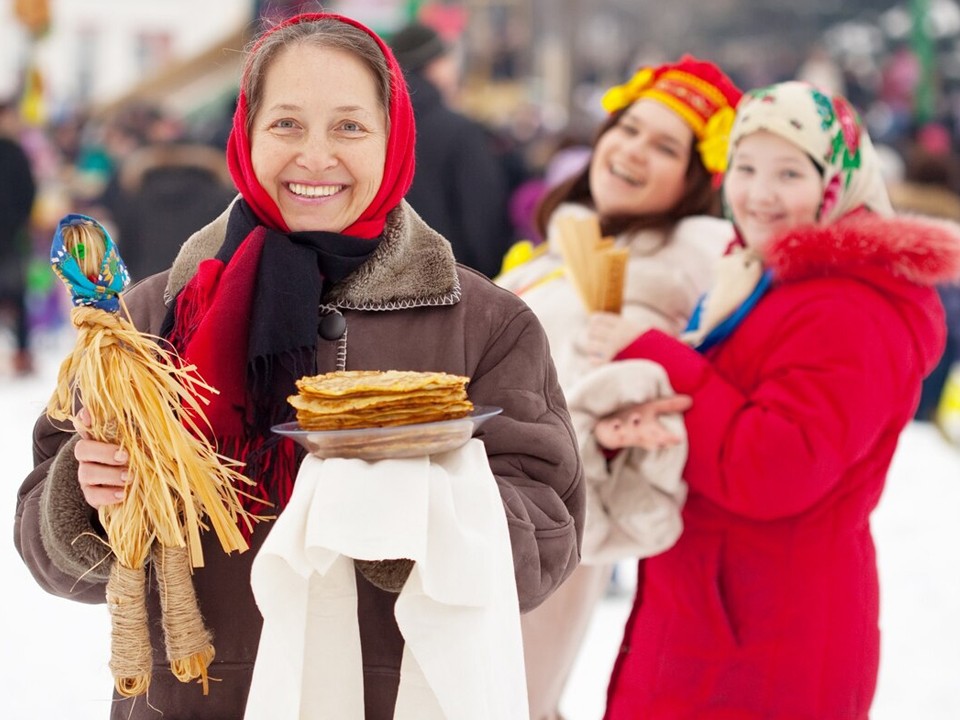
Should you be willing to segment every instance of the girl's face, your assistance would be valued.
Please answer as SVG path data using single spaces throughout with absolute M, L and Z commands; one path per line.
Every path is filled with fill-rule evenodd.
M 676 206 L 685 192 L 685 180 L 693 142 L 693 130 L 679 115 L 655 100 L 642 99 L 632 104 L 611 128 L 598 140 L 590 163 L 589 176 L 590 191 L 599 214 L 604 217 L 632 215 L 639 216 L 664 213 Z
M 252 165 L 258 181 L 276 204 L 291 231 L 341 231 L 356 221 L 374 198 L 382 181 L 386 156 L 387 118 L 379 102 L 373 74 L 361 60 L 346 51 L 300 44 L 280 52 L 266 72 L 263 85 L 263 101 L 253 122 L 250 136 Z
M 780 136 L 764 131 L 758 131 L 741 139 L 735 149 L 724 182 L 725 197 L 733 215 L 733 219 L 746 245 L 755 247 L 795 226 L 816 223 L 824 191 L 823 180 L 812 160 L 798 147 Z

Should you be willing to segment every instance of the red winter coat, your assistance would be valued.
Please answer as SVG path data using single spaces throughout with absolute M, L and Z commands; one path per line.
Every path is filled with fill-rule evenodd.
M 946 340 L 943 311 L 932 284 L 958 275 L 960 253 L 956 231 L 909 219 L 886 219 L 862 214 L 832 226 L 800 228 L 767 247 L 765 262 L 774 272 L 774 285 L 729 337 L 704 356 L 657 330 L 644 333 L 620 357 L 645 358 L 662 363 L 676 392 L 692 395 L 694 403 L 685 416 L 690 452 L 684 475 L 691 491 L 683 512 L 685 530 L 673 549 L 645 561 L 640 588 L 609 689 L 607 719 L 854 720 L 867 718 L 875 689 L 879 658 L 878 579 L 869 518 L 879 499 L 897 439 L 917 405 L 922 378 L 934 367 Z

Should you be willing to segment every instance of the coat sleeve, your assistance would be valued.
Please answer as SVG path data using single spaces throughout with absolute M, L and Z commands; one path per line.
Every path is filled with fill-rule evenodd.
M 663 368 L 648 360 L 626 360 L 607 364 L 586 375 L 568 393 L 568 402 L 581 453 L 586 491 L 586 525 L 582 550 L 583 562 L 597 564 L 609 563 L 627 558 L 648 557 L 668 549 L 678 538 L 682 530 L 681 509 L 687 491 L 681 475 L 687 455 L 686 432 L 681 414 L 661 416 L 661 422 L 683 440 L 679 445 L 646 451 L 640 448 L 625 448 L 609 460 L 596 441 L 594 431 L 597 421 L 624 407 L 674 395 Z
M 901 336 L 902 320 L 872 304 L 857 303 L 855 298 L 824 294 L 806 298 L 783 322 L 776 338 L 757 350 L 766 354 L 754 386 L 747 392 L 728 382 L 703 355 L 657 330 L 645 333 L 623 352 L 623 357 L 647 358 L 663 365 L 676 392 L 692 395 L 694 406 L 685 414 L 690 450 L 684 476 L 692 489 L 733 513 L 764 521 L 796 515 L 816 504 L 840 482 L 848 467 L 863 460 L 875 445 L 877 437 L 891 428 L 891 406 L 922 379 Z
M 480 436 L 485 443 L 492 471 L 498 482 L 508 521 L 521 611 L 528 611 L 540 604 L 578 565 L 583 528 L 585 498 L 580 458 L 565 401 L 559 386 L 543 330 L 531 311 L 516 300 L 517 311 L 490 340 L 480 359 L 470 385 L 470 394 L 474 404 L 487 404 L 502 407 L 504 412 L 485 425 Z
M 84 500 L 77 479 L 77 463 L 73 454 L 76 435 L 58 430 L 44 415 L 37 420 L 34 430 L 34 468 L 22 484 L 18 494 L 14 528 L 14 541 L 16 548 L 38 584 L 48 593 L 88 603 L 105 602 L 105 583 L 109 573 L 109 549 L 99 534 L 96 513 Z

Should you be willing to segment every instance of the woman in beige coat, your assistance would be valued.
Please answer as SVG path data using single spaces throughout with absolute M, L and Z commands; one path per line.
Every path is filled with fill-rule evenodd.
M 562 388 L 585 424 L 618 408 L 623 396 L 611 392 L 609 408 L 600 396 L 580 397 L 575 385 L 589 371 L 609 362 L 636 334 L 652 327 L 679 335 L 700 296 L 711 283 L 714 266 L 731 234 L 727 222 L 711 216 L 718 207 L 715 178 L 723 170 L 727 137 L 740 91 L 715 65 L 685 55 L 678 63 L 640 69 L 629 81 L 606 92 L 603 103 L 610 116 L 600 127 L 588 167 L 549 194 L 539 208 L 537 220 L 548 241 L 526 262 L 504 272 L 496 282 L 520 295 L 538 316 L 547 333 Z M 666 511 L 682 503 L 684 489 L 678 481 L 661 488 L 656 486 L 657 477 L 678 477 L 685 458 L 681 421 L 671 426 L 669 415 L 664 425 L 672 446 L 661 451 L 621 453 L 613 465 L 597 454 L 595 443 L 580 441 L 589 493 L 582 562 L 571 578 L 541 606 L 521 618 L 532 720 L 559 718 L 559 701 L 594 608 L 609 581 L 614 559 L 650 555 L 668 548 L 679 534 L 679 513 Z M 621 313 L 587 312 L 567 274 L 558 245 L 558 227 L 564 217 L 597 218 L 602 232 L 628 251 Z M 655 366 L 651 365 L 647 384 L 663 397 L 661 410 L 683 410 Z M 578 434 L 590 441 L 590 427 L 583 427 Z M 632 384 L 639 388 L 642 384 L 634 374 Z

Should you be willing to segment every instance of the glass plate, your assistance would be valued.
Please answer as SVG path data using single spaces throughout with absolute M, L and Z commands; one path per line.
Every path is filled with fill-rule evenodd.
M 322 431 L 301 429 L 296 421 L 273 426 L 271 430 L 280 435 L 293 439 L 315 456 L 321 458 L 354 458 L 368 460 L 415 457 L 442 453 L 461 447 L 473 436 L 481 424 L 502 412 L 502 408 L 491 406 L 478 406 L 467 416 L 451 420 L 398 426 Z

